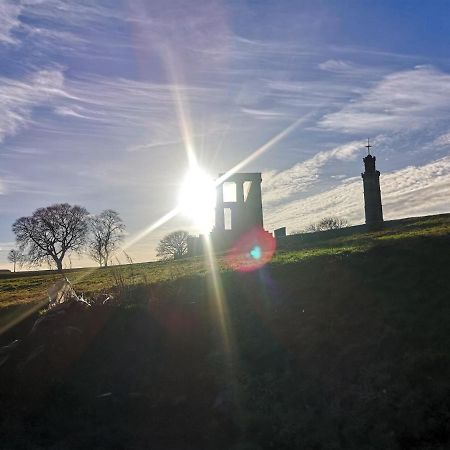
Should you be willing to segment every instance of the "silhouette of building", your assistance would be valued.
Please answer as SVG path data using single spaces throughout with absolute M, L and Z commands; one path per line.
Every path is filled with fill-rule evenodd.
M 226 181 L 217 186 L 217 193 L 215 215 L 215 225 L 213 233 L 229 237 L 232 239 L 245 233 L 256 227 L 263 227 L 261 184 L 262 180 L 261 173 L 236 173 L 229 177 Z
M 376 163 L 376 157 L 370 154 L 370 150 L 371 146 L 369 140 L 366 146 L 368 150 L 368 155 L 363 159 L 365 170 L 361 175 L 363 179 L 364 193 L 365 218 L 366 226 L 371 230 L 375 230 L 381 228 L 383 225 L 383 215 L 381 197 L 380 182 L 379 178 L 381 173 L 376 168 L 375 161 Z
M 259 230 L 263 231 L 263 218 L 262 203 L 261 184 L 262 180 L 261 173 L 235 173 L 229 177 L 222 183 L 217 186 L 216 193 L 215 226 L 211 233 L 211 238 L 213 245 L 216 250 L 225 250 L 230 249 L 239 238 L 252 231 Z
M 215 225 L 210 235 L 213 246 L 216 251 L 221 251 L 230 249 L 241 237 L 251 232 L 258 231 L 262 233 L 266 233 L 263 229 L 263 219 L 261 185 L 262 180 L 261 173 L 235 173 L 227 178 L 225 181 L 217 186 L 216 191 Z M 188 252 L 189 256 L 201 254 L 204 246 L 202 237 L 192 237 L 188 243 Z
M 282 228 L 275 229 L 273 233 L 275 238 L 278 239 L 283 238 L 287 236 L 286 227 L 280 227 Z

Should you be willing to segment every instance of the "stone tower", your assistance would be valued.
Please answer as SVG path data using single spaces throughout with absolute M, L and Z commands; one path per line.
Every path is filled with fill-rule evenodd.
M 225 179 L 227 180 L 217 186 L 217 195 L 215 215 L 215 226 L 211 234 L 216 249 L 227 248 L 240 237 L 252 230 L 259 229 L 263 230 L 263 218 L 261 188 L 261 173 L 236 173 Z M 224 198 L 224 186 L 226 183 L 231 189 L 232 193 L 231 198 Z
M 371 230 L 381 229 L 383 222 L 383 215 L 381 198 L 380 183 L 379 178 L 381 173 L 376 168 L 375 164 L 376 160 L 376 157 L 370 154 L 370 150 L 371 146 L 368 139 L 368 143 L 366 147 L 368 150 L 368 155 L 363 158 L 365 169 L 364 173 L 361 174 L 363 179 L 364 193 L 365 217 L 366 226 Z

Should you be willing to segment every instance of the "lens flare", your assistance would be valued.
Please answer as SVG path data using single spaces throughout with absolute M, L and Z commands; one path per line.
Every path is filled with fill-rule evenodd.
M 250 257 L 251 257 L 255 260 L 260 260 L 262 256 L 262 250 L 260 246 L 259 245 L 255 245 L 251 250 L 250 253 Z
M 227 265 L 234 270 L 245 272 L 253 271 L 261 268 L 271 260 L 276 250 L 276 241 L 272 235 L 261 228 L 255 228 L 246 234 L 234 244 L 226 259 Z

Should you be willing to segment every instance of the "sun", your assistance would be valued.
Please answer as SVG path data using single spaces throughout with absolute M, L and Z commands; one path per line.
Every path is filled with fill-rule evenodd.
M 180 192 L 179 199 L 179 205 L 183 215 L 189 218 L 202 233 L 206 233 L 210 231 L 214 223 L 214 212 L 216 197 L 216 189 L 214 181 L 206 172 L 196 165 L 190 168 L 183 181 Z

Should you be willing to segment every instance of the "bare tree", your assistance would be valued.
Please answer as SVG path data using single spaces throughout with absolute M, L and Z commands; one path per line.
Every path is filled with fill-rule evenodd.
M 16 272 L 16 266 L 17 264 L 20 268 L 21 267 L 24 261 L 24 257 L 21 251 L 16 249 L 11 249 L 9 253 L 8 254 L 8 259 L 13 265 L 13 272 Z
M 107 267 L 111 255 L 118 247 L 124 236 L 125 226 L 117 212 L 109 208 L 98 215 L 92 216 L 89 220 L 89 225 L 90 235 L 88 245 L 88 252 L 92 259 L 99 263 L 100 267 Z
M 168 234 L 161 239 L 157 247 L 157 256 L 161 259 L 178 259 L 183 257 L 187 255 L 188 249 L 188 245 L 187 245 L 189 233 L 187 231 L 179 230 Z
M 305 232 L 313 232 L 331 230 L 339 229 L 344 228 L 349 226 L 348 220 L 344 218 L 334 217 L 324 217 L 316 223 L 311 224 L 305 228 Z
M 20 249 L 25 255 L 28 262 L 34 266 L 46 262 L 55 264 L 58 271 L 62 273 L 64 256 L 73 251 L 80 252 L 85 243 L 88 229 L 87 218 L 88 212 L 85 208 L 64 203 L 38 209 L 30 216 L 17 219 L 12 226 L 13 231 Z

